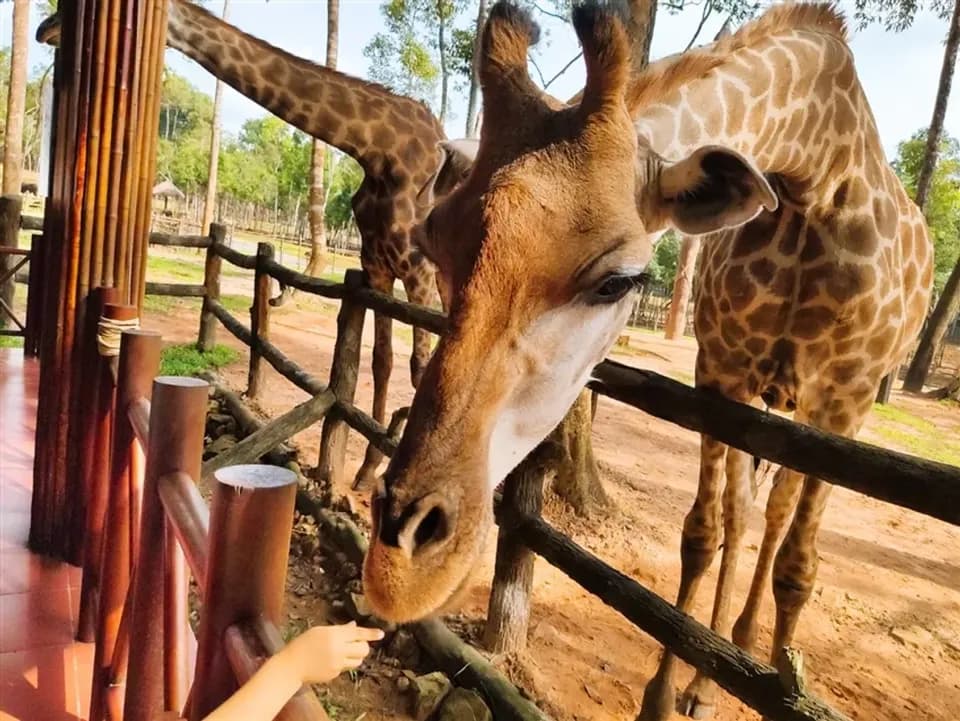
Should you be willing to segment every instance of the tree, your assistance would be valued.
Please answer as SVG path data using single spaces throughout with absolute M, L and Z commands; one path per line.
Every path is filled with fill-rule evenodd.
M 220 118 L 222 101 L 223 83 L 217 78 L 215 88 L 212 111 L 206 196 L 201 224 L 201 233 L 209 233 L 209 229 L 214 217 L 217 191 L 221 133 L 221 122 Z M 224 21 L 228 20 L 230 0 L 224 0 L 221 16 Z
M 318 275 L 323 272 L 326 262 L 325 206 L 326 196 L 324 185 L 325 157 L 325 146 L 321 141 L 313 140 L 310 179 L 309 208 L 309 221 L 311 240 L 311 256 L 306 268 L 307 275 Z M 337 66 L 339 28 L 339 0 L 328 0 L 326 66 L 332 69 Z
M 26 98 L 28 47 L 30 42 L 29 29 L 30 0 L 14 0 L 13 11 L 11 53 L 7 100 L 7 108 L 4 141 L 3 170 L 3 179 L 2 190 L 4 194 L 19 194 L 21 190 L 21 181 L 23 161 L 23 141 Z
M 370 61 L 369 76 L 398 93 L 422 100 L 435 109 L 442 124 L 449 116 L 451 83 L 455 67 L 460 67 L 458 49 L 463 41 L 455 25 L 466 4 L 465 0 L 387 0 L 380 8 L 386 21 L 387 31 L 376 35 L 364 49 L 364 54 Z M 439 85 L 439 103 L 436 97 Z
M 937 293 L 941 292 L 960 252 L 960 140 L 949 136 L 940 138 L 938 154 L 939 159 L 931 179 L 924 212 L 934 247 L 934 286 Z M 916 197 L 919 176 L 923 165 L 928 143 L 927 129 L 921 129 L 899 144 L 897 156 L 892 166 L 909 194 Z
M 478 129 L 479 75 L 479 68 L 480 46 L 483 28 L 486 21 L 487 9 L 487 0 L 479 0 L 477 16 L 472 34 L 468 31 L 461 31 L 456 46 L 459 50 L 456 54 L 461 60 L 465 58 L 467 62 L 461 70 L 468 69 L 469 75 L 469 83 L 467 113 L 465 128 L 465 137 L 475 137 Z M 469 55 L 465 57 L 465 50 L 469 50 Z
M 364 177 L 363 170 L 355 160 L 348 155 L 342 154 L 340 158 L 333 166 L 328 185 L 328 191 L 325 209 L 325 223 L 327 228 L 336 233 L 346 231 L 354 225 L 354 221 L 352 209 L 352 199 L 359 187 Z
M 946 107 L 949 97 L 960 41 L 960 0 L 955 0 L 944 55 L 937 96 L 930 128 L 928 132 L 923 164 L 918 174 L 916 201 L 921 208 L 925 208 L 935 172 Z M 951 275 L 923 333 L 906 375 L 903 389 L 917 392 L 922 389 L 936 349 L 946 332 L 951 318 L 955 315 L 960 304 L 960 258 L 956 267 Z

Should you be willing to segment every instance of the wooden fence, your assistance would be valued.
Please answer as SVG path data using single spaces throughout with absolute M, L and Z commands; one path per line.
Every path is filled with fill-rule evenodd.
M 136 316 L 136 307 L 102 303 L 99 312 L 100 353 L 94 374 L 84 376 L 92 387 L 91 429 L 83 474 L 89 492 L 78 639 L 96 642 L 90 720 L 151 721 L 160 708 L 196 721 L 212 711 L 284 645 L 279 631 L 298 477 L 288 470 L 266 465 L 223 467 L 214 474 L 212 507 L 209 511 L 198 490 L 209 387 L 204 380 L 179 377 L 158 377 L 162 336 L 145 330 L 125 330 L 120 337 L 118 356 L 112 354 L 110 335 Z M 290 721 L 328 719 L 312 691 L 297 694 L 277 717 Z M 188 574 L 196 580 L 201 600 L 198 639 L 188 624 Z
M 354 404 L 364 315 L 367 308 L 441 335 L 446 329 L 446 317 L 440 312 L 394 299 L 365 287 L 360 271 L 348 271 L 342 284 L 303 275 L 275 263 L 271 246 L 261 242 L 256 255 L 243 254 L 222 244 L 223 229 L 216 229 L 208 244 L 199 345 L 212 345 L 217 321 L 250 349 L 249 390 L 254 397 L 262 387 L 263 361 L 312 396 L 325 415 L 318 472 L 331 478 L 342 477 L 348 428 L 360 433 L 388 456 L 396 450 L 396 437 Z M 847 718 L 786 679 L 780 671 L 758 661 L 559 533 L 539 517 L 540 478 L 520 468 L 506 480 L 503 496 L 497 497 L 497 518 L 500 525 L 497 571 L 493 584 L 486 642 L 499 650 L 515 650 L 525 643 L 526 620 L 529 616 L 533 552 L 549 562 L 742 701 L 773 720 L 839 721 Z M 761 457 L 856 491 L 960 526 L 960 469 L 831 435 L 726 399 L 707 390 L 694 389 L 660 375 L 606 360 L 596 368 L 590 386 L 594 391 Z M 323 383 L 292 361 L 270 341 L 269 278 L 301 291 L 340 301 L 337 336 L 329 383 Z M 219 301 L 219 273 L 223 261 L 256 273 L 249 328 L 232 315 Z M 298 423 L 290 425 L 290 412 L 243 440 L 249 447 L 231 461 L 253 459 L 315 414 L 300 414 Z M 508 607 L 496 599 L 513 598 Z
M 151 236 L 151 243 L 206 249 L 204 285 L 147 284 L 147 292 L 203 298 L 198 338 L 201 348 L 213 347 L 218 323 L 250 349 L 248 391 L 254 397 L 262 390 L 263 360 L 312 398 L 252 433 L 228 452 L 205 464 L 204 472 L 214 472 L 225 465 L 252 462 L 300 430 L 323 418 L 318 474 L 342 480 L 348 430 L 356 430 L 388 456 L 396 450 L 396 435 L 354 405 L 364 318 L 367 308 L 440 335 L 446 330 L 446 317 L 440 312 L 394 299 L 365 287 L 360 271 L 347 271 L 343 284 L 305 276 L 275 262 L 272 245 L 260 242 L 256 256 L 242 253 L 225 245 L 226 229 L 214 224 L 210 237 Z M 847 718 L 784 677 L 783 671 L 763 664 L 559 533 L 539 516 L 542 477 L 521 465 L 508 479 L 496 503 L 500 532 L 485 642 L 500 651 L 516 650 L 525 644 L 532 588 L 533 553 L 539 555 L 728 691 L 769 718 L 778 720 L 837 721 Z M 960 469 L 827 434 L 729 400 L 709 391 L 692 388 L 655 373 L 604 360 L 595 370 L 589 386 L 596 392 L 771 461 L 955 525 L 960 525 Z M 335 350 L 328 384 L 320 381 L 295 363 L 270 341 L 270 279 L 306 293 L 340 301 Z M 151 477 L 149 462 L 144 509 L 158 489 L 174 534 L 182 540 L 197 579 L 203 579 L 205 553 L 187 534 L 206 535 L 205 515 L 186 478 L 197 478 L 190 470 L 165 468 Z M 220 274 L 223 261 L 255 273 L 249 327 L 231 314 L 220 301 Z M 146 404 L 117 387 L 119 428 L 128 407 L 131 419 L 146 418 Z M 271 650 L 269 630 L 236 627 L 225 637 L 234 645 L 254 638 Z M 156 392 L 187 394 L 181 387 L 158 380 Z M 228 658 L 252 658 L 233 648 Z M 169 664 L 164 670 L 170 678 L 181 672 Z M 159 521 L 151 521 L 150 533 L 158 534 Z M 531 718 L 525 709 L 509 718 Z M 186 510 L 194 515 L 170 521 Z M 206 598 L 204 603 L 216 610 L 217 604 Z M 108 663 L 103 673 L 115 673 Z

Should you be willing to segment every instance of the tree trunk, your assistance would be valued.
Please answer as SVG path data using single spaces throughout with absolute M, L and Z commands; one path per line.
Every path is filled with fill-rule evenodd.
M 596 408 L 595 393 L 584 389 L 564 419 L 552 434 L 553 441 L 565 451 L 554 467 L 555 475 L 552 485 L 553 492 L 566 502 L 580 515 L 587 515 L 608 505 L 609 500 L 603 488 L 592 448 L 592 423 Z
M 210 224 L 214 221 L 217 193 L 220 142 L 221 136 L 221 112 L 223 84 L 218 78 L 216 83 L 213 104 L 211 128 L 210 155 L 209 160 L 207 189 L 204 204 L 200 230 L 201 234 L 209 233 Z M 230 0 L 223 0 L 222 20 L 228 20 Z
M 671 305 L 665 325 L 665 339 L 670 340 L 675 340 L 683 337 L 687 319 L 687 310 L 690 300 L 698 253 L 700 245 L 700 238 L 693 236 L 683 236 L 681 247 L 677 263 L 677 271 L 673 287 Z
M 917 181 L 917 194 L 915 200 L 921 208 L 925 207 L 938 157 L 947 107 L 960 44 L 960 0 L 956 0 L 947 39 L 933 115 L 927 137 L 927 143 L 924 158 Z
M 648 64 L 655 23 L 657 7 L 657 0 L 629 0 L 630 16 L 627 30 L 633 44 L 632 53 L 632 66 L 635 73 L 642 71 Z
M 323 273 L 326 266 L 326 247 L 327 243 L 325 223 L 326 190 L 324 183 L 324 175 L 326 155 L 326 145 L 320 141 L 313 139 L 311 161 L 308 216 L 310 232 L 310 256 L 304 273 L 311 276 L 317 276 Z M 326 66 L 332 69 L 337 66 L 339 32 L 339 0 L 328 0 Z M 294 289 L 286 287 L 278 298 L 271 301 L 272 305 L 280 306 L 294 296 Z
M 472 60 L 472 70 L 469 89 L 465 133 L 466 137 L 472 138 L 476 137 L 477 131 L 479 88 L 479 61 L 481 50 L 482 34 L 486 18 L 487 6 L 486 0 L 479 0 Z
M 907 373 L 904 384 L 904 390 L 915 392 L 921 391 L 929 371 L 935 350 L 943 338 L 952 320 L 960 309 L 960 257 L 945 285 L 943 292 L 930 317 Z
M 448 20 L 445 8 L 445 0 L 437 0 L 438 40 L 438 50 L 440 63 L 441 79 L 441 97 L 439 119 L 441 126 L 445 123 L 447 113 L 449 77 L 446 42 L 446 28 Z
M 28 48 L 31 39 L 29 35 L 29 18 L 30 4 L 29 0 L 13 0 L 12 40 L 3 161 L 3 175 L 2 194 L 20 194 L 23 159 L 23 137 L 26 95 Z

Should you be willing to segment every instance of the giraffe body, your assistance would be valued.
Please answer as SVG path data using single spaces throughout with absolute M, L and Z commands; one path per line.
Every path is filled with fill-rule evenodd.
M 871 111 L 858 82 L 842 19 L 829 5 L 781 5 L 711 45 L 659 61 L 630 80 L 624 25 L 612 12 L 591 4 L 575 7 L 573 20 L 584 51 L 588 82 L 576 106 L 561 108 L 534 85 L 526 71 L 527 46 L 536 41 L 537 29 L 521 10 L 499 2 L 487 22 L 480 65 L 485 106 L 499 109 L 486 117 L 471 173 L 430 211 L 420 243 L 451 290 L 450 322 L 417 390 L 406 429 L 373 502 L 374 537 L 364 565 L 365 594 L 380 617 L 404 622 L 431 614 L 459 595 L 487 537 L 492 491 L 506 472 L 553 429 L 627 319 L 630 281 L 649 259 L 655 239 L 668 228 L 704 237 L 695 301 L 695 327 L 699 345 L 695 382 L 744 403 L 763 401 L 819 428 L 852 437 L 863 423 L 881 378 L 901 360 L 919 331 L 930 296 L 932 251 L 924 221 L 886 162 Z M 733 583 L 748 512 L 756 492 L 750 457 L 704 436 L 696 501 L 683 525 L 678 607 L 690 611 L 701 579 L 724 541 L 711 627 L 752 649 L 760 600 L 771 575 L 777 608 L 774 649 L 789 645 L 817 572 L 816 535 L 830 488 L 818 479 L 779 469 L 766 507 L 767 526 L 745 609 L 733 623 Z M 667 719 L 675 710 L 674 656 L 667 651 L 644 696 L 641 719 Z M 683 695 L 680 709 L 704 719 L 715 705 L 716 686 L 698 675 Z

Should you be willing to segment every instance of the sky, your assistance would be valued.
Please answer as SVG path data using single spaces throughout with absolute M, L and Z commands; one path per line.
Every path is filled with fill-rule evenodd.
M 930 122 L 941 67 L 947 22 L 927 13 L 919 14 L 912 27 L 901 33 L 891 33 L 876 25 L 863 31 L 853 30 L 852 47 L 860 79 L 872 107 L 888 157 L 895 157 L 897 144 Z M 231 0 L 230 23 L 292 53 L 312 59 L 322 59 L 325 53 L 326 21 L 326 0 Z M 341 0 L 340 19 L 339 70 L 362 77 L 367 76 L 369 65 L 362 52 L 365 45 L 383 26 L 379 0 Z M 537 63 L 548 79 L 566 65 L 579 51 L 572 29 L 563 22 L 540 16 L 545 35 L 535 52 Z M 653 58 L 677 52 L 687 45 L 700 19 L 701 7 L 690 7 L 679 15 L 660 11 L 657 16 L 652 51 Z M 225 131 L 236 134 L 245 120 L 267 112 L 228 87 L 224 91 L 223 120 Z M 174 50 L 167 50 L 167 66 L 188 78 L 198 88 L 212 94 L 216 81 L 209 73 Z M 582 63 L 578 62 L 549 88 L 551 93 L 560 98 L 568 98 L 581 89 L 584 76 Z M 446 129 L 449 137 L 462 137 L 466 104 L 462 92 L 456 99 Z M 946 118 L 946 131 L 953 136 L 960 136 L 960 88 L 956 82 Z M 0 45 L 10 45 L 12 3 L 1 3 L 0 8 Z M 710 41 L 724 20 L 717 15 L 707 22 L 697 43 Z M 49 54 L 37 44 L 31 47 L 30 66 L 49 61 Z M 42 19 L 35 5 L 31 13 L 31 34 Z M 852 18 L 854 6 L 850 0 L 841 0 L 838 6 Z M 209 0 L 205 5 L 219 14 L 223 0 Z

